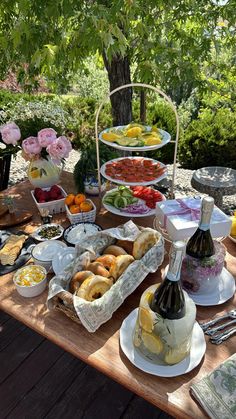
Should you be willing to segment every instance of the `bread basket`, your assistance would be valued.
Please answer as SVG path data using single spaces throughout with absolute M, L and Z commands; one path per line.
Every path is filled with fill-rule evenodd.
M 90 332 L 95 332 L 100 326 L 111 318 L 113 314 L 124 301 L 138 286 L 150 272 L 155 272 L 164 260 L 164 240 L 159 232 L 154 232 L 158 234 L 158 242 L 139 260 L 134 260 L 123 273 L 119 278 L 103 296 L 91 302 L 75 296 L 68 291 L 70 280 L 76 272 L 84 270 L 90 260 L 90 256 L 93 255 L 92 261 L 98 256 L 102 254 L 104 249 L 110 245 L 116 243 L 116 239 L 124 240 L 128 238 L 134 241 L 140 233 L 140 229 L 130 220 L 124 225 L 99 232 L 93 236 L 88 237 L 85 243 L 76 246 L 77 255 L 62 275 L 58 275 L 51 279 L 49 286 L 48 304 L 49 308 L 58 310 L 63 312 L 74 321 L 81 324 Z

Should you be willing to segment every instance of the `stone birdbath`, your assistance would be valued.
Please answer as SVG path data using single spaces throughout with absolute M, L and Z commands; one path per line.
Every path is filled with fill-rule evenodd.
M 215 205 L 222 209 L 223 196 L 228 195 L 232 195 L 236 193 L 236 170 L 230 168 L 217 166 L 211 166 L 209 167 L 204 167 L 194 171 L 192 176 L 191 183 L 192 187 L 198 191 L 209 195 L 213 197 L 215 201 Z

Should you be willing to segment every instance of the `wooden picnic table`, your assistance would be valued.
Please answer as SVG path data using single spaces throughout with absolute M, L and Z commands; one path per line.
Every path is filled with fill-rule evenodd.
M 46 305 L 47 291 L 37 297 L 30 299 L 23 298 L 16 291 L 10 274 L 0 277 L 0 308 L 26 325 L 64 349 L 118 382 L 130 390 L 171 415 L 178 418 L 206 418 L 206 414 L 190 395 L 189 390 L 191 385 L 198 381 L 235 352 L 235 336 L 219 346 L 211 344 L 208 337 L 206 354 L 198 367 L 192 371 L 181 376 L 170 378 L 157 377 L 143 372 L 131 364 L 122 351 L 119 344 L 119 330 L 124 319 L 134 308 L 138 307 L 141 294 L 148 286 L 161 281 L 161 274 L 168 262 L 168 254 L 167 252 L 163 264 L 155 274 L 148 275 L 142 283 L 114 314 L 111 320 L 104 324 L 92 335 L 82 326 L 69 319 L 65 314 L 55 310 L 49 311 Z M 18 229 L 30 233 L 34 227 L 40 224 L 40 216 L 30 194 L 31 187 L 28 181 L 17 184 L 2 193 L 6 195 L 10 194 L 14 196 L 16 207 L 29 210 L 34 213 L 32 220 L 25 224 L 17 227 Z M 236 306 L 236 295 L 228 301 L 222 305 L 209 307 L 197 307 L 197 320 L 205 321 Z M 127 222 L 127 218 L 114 215 L 102 209 L 98 213 L 96 220 L 104 229 Z M 236 277 L 236 245 L 227 238 L 223 241 L 227 249 L 226 264 L 227 269 Z M 75 191 L 72 174 L 65 172 L 62 177 L 62 186 L 69 193 Z M 54 216 L 53 222 L 60 221 L 64 227 L 69 225 L 65 213 Z M 138 225 L 152 226 L 153 217 L 138 218 Z M 94 202 L 98 205 L 98 198 L 94 198 Z M 167 243 L 165 247 L 168 253 L 169 245 Z

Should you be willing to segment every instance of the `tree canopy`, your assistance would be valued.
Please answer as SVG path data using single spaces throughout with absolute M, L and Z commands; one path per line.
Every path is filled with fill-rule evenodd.
M 4 76 L 9 68 L 14 68 L 18 73 L 19 80 L 26 84 L 40 74 L 45 76 L 55 91 L 66 86 L 70 78 L 83 64 L 84 58 L 91 54 L 100 53 L 107 68 L 111 89 L 130 79 L 130 64 L 136 65 L 133 80 L 161 85 L 171 96 L 178 103 L 187 98 L 195 86 L 208 83 L 207 69 L 212 68 L 214 76 L 217 57 L 223 51 L 230 50 L 235 61 L 235 18 L 236 0 L 230 0 L 224 5 L 216 0 L 139 0 L 100 0 L 96 1 L 60 0 L 2 0 L 0 4 L 0 49 L 1 55 L 0 76 Z M 127 68 L 122 75 L 114 70 L 120 65 Z M 221 68 L 226 72 L 226 63 L 221 62 Z M 231 63 L 235 70 L 235 62 Z M 205 65 L 205 73 L 201 72 Z

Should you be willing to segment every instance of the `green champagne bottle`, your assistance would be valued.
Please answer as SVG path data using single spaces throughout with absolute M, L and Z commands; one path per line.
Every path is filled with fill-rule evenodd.
M 214 200 L 211 196 L 202 198 L 201 211 L 201 217 L 199 225 L 197 229 L 193 235 L 189 240 L 186 247 L 186 254 L 193 257 L 198 259 L 212 256 L 215 252 L 214 243 L 211 235 L 210 228 L 210 221 L 212 213 L 214 206 Z
M 166 276 L 159 287 L 155 290 L 151 304 L 151 309 L 159 314 L 164 318 L 171 319 L 179 319 L 184 317 L 186 311 L 184 295 L 180 281 L 180 275 L 183 257 L 184 257 L 186 246 L 184 242 L 180 241 L 177 241 L 172 244 L 170 251 L 169 258 L 169 265 L 168 270 Z

